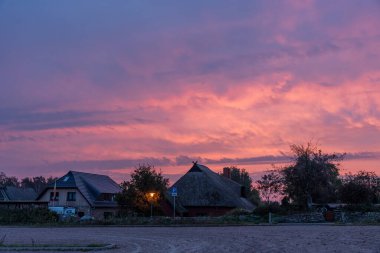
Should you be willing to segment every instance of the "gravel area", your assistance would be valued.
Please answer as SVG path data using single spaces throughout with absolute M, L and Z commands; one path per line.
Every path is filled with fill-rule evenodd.
M 284 225 L 280 226 L 257 226 L 223 227 L 75 227 L 53 228 L 5 227 L 0 227 L 0 238 L 6 233 L 5 244 L 18 243 L 25 243 L 29 244 L 33 241 L 39 244 L 75 244 L 108 243 L 117 244 L 119 248 L 102 252 L 116 253 L 121 252 L 205 252 L 327 252 L 380 252 L 380 226 L 341 226 L 319 225 Z

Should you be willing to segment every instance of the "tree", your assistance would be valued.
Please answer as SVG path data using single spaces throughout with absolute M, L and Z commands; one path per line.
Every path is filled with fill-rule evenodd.
M 240 184 L 244 187 L 245 192 L 245 196 L 249 196 L 251 192 L 252 188 L 252 180 L 249 175 L 249 173 L 243 168 L 244 169 L 240 169 L 234 166 L 230 166 L 232 167 L 226 167 L 223 169 L 229 169 L 231 173 L 231 175 L 230 179 Z
M 7 177 L 5 173 L 4 172 L 0 172 L 0 187 L 12 186 L 16 187 L 20 186 L 19 185 L 18 179 L 15 177 Z
M 310 208 L 312 203 L 323 203 L 336 200 L 336 194 L 339 183 L 339 164 L 337 163 L 343 159 L 344 155 L 336 154 L 325 154 L 315 145 L 309 142 L 306 146 L 302 145 L 291 145 L 291 150 L 294 155 L 294 159 L 293 164 L 280 170 L 284 180 L 284 193 L 288 195 L 288 197 L 303 208 Z
M 146 214 L 148 214 L 150 210 L 150 205 L 158 206 L 158 203 L 163 199 L 169 183 L 168 179 L 163 177 L 161 173 L 155 170 L 154 166 L 148 165 L 141 165 L 131 174 L 131 178 L 129 181 L 125 181 L 121 184 L 122 192 L 117 195 L 116 199 L 119 205 L 123 210 L 128 212 L 131 211 L 140 212 Z
M 272 170 L 273 171 L 269 171 L 269 173 L 263 175 L 260 180 L 257 181 L 257 187 L 260 193 L 263 198 L 267 203 L 269 205 L 271 200 L 275 198 L 282 192 L 283 184 L 282 178 L 280 174 L 276 171 Z
M 248 173 L 244 168 L 240 169 L 235 166 L 229 166 L 231 167 L 226 167 L 222 170 L 226 169 L 230 169 L 231 175 L 230 179 L 240 184 L 244 187 L 244 193 L 247 199 L 248 199 L 257 206 L 260 202 L 260 198 L 259 193 L 256 189 L 252 187 L 252 180 Z
M 37 193 L 40 193 L 44 188 L 50 184 L 54 183 L 57 179 L 52 177 L 46 178 L 42 176 L 39 176 L 31 178 L 27 177 L 26 177 L 22 179 L 20 185 L 24 188 L 30 188 L 34 189 Z
M 352 204 L 374 204 L 380 202 L 380 179 L 374 172 L 360 171 L 358 173 L 353 175 L 351 174 L 346 175 L 340 188 L 339 191 L 340 200 L 345 203 Z

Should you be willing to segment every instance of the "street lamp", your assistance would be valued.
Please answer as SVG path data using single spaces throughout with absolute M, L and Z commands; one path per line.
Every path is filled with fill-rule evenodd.
M 150 192 L 149 194 L 148 192 L 148 196 L 150 200 L 151 206 L 151 220 L 153 216 L 153 202 L 155 194 L 154 192 Z

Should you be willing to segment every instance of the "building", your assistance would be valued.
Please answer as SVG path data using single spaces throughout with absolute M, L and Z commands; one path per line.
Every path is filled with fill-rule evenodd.
M 114 196 L 121 191 L 120 186 L 108 176 L 74 171 L 69 171 L 67 174 L 60 178 L 54 183 L 50 185 L 41 192 L 37 198 L 37 200 L 48 201 L 50 207 L 54 207 L 75 208 L 76 212 L 79 217 L 86 215 L 92 216 L 98 219 L 103 219 L 116 214 L 118 210 L 118 206 Z
M 174 198 L 169 196 L 174 186 L 177 190 L 176 205 L 176 213 L 179 215 L 192 217 L 195 216 L 218 216 L 223 215 L 229 211 L 237 208 L 252 211 L 255 207 L 249 200 L 245 198 L 245 190 L 243 186 L 225 176 L 217 174 L 204 165 L 194 163 L 191 169 L 174 184 L 169 188 L 167 200 L 167 205 L 164 205 L 164 209 L 167 215 L 173 215 L 173 210 Z
M 31 188 L 22 188 L 11 186 L 7 186 L 3 187 L 0 187 L 0 208 L 19 209 L 29 208 L 44 207 L 48 207 L 48 202 L 40 201 L 36 201 L 37 193 Z

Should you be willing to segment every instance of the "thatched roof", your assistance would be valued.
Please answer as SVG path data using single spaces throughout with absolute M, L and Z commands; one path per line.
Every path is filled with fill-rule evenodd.
M 206 166 L 195 163 L 194 164 L 191 169 L 183 176 L 171 187 L 169 188 L 169 192 L 171 192 L 172 187 L 176 187 L 178 194 L 177 200 L 185 207 L 225 207 L 240 208 L 248 210 L 254 210 L 254 205 L 245 198 L 241 196 L 241 185 L 230 179 L 216 173 L 211 170 Z

